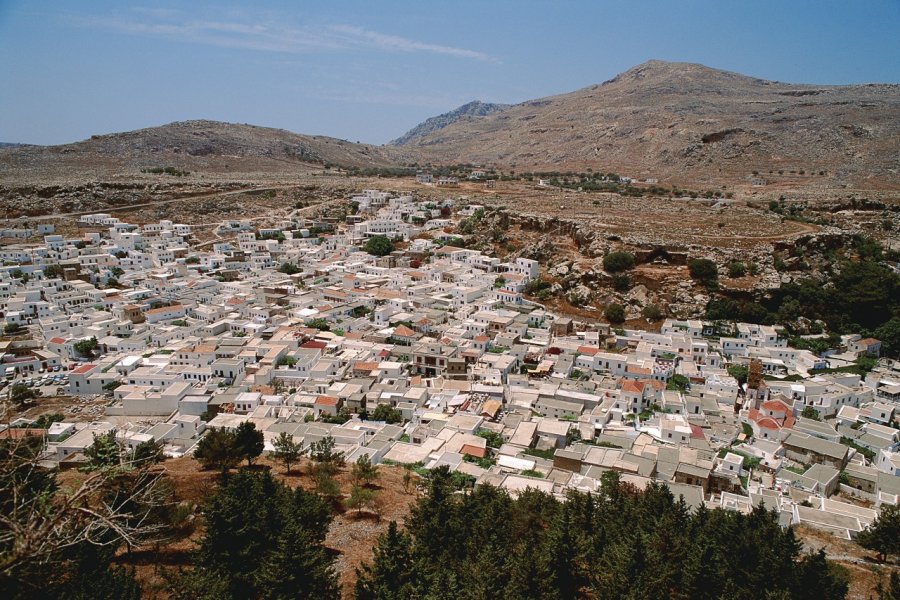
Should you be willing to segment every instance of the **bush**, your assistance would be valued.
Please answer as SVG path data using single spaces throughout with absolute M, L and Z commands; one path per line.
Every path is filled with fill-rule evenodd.
M 370 238 L 365 244 L 364 249 L 366 252 L 372 255 L 381 257 L 390 254 L 394 249 L 393 243 L 390 239 L 383 235 L 377 235 Z
M 325 318 L 315 318 L 305 323 L 307 327 L 318 329 L 321 331 L 327 331 L 331 328 L 328 322 Z
M 293 275 L 299 273 L 300 269 L 292 263 L 288 262 L 283 262 L 277 270 L 278 272 L 289 275 Z
M 662 309 L 656 305 L 653 304 L 645 306 L 642 311 L 642 315 L 646 320 L 651 321 L 656 321 L 662 319 L 664 315 Z
M 621 272 L 633 268 L 635 264 L 634 256 L 630 253 L 622 251 L 615 251 L 606 255 L 603 260 L 603 266 L 606 271 L 611 272 Z
M 379 404 L 371 414 L 369 419 L 376 421 L 383 421 L 389 424 L 392 424 L 402 422 L 403 418 L 400 411 L 387 404 Z
M 625 313 L 624 308 L 621 304 L 613 303 L 605 307 L 604 315 L 609 322 L 615 324 L 623 323 L 625 320 Z
M 748 378 L 749 369 L 747 365 L 739 364 L 728 366 L 727 370 L 728 374 L 735 378 L 740 385 L 742 385 L 747 382 Z
M 81 340 L 75 343 L 74 346 L 75 351 L 82 355 L 87 356 L 91 355 L 93 351 L 97 349 L 98 343 L 96 337 L 92 337 L 88 339 Z
M 688 264 L 689 271 L 692 278 L 708 286 L 714 285 L 717 281 L 718 275 L 718 271 L 715 263 L 708 259 L 691 259 Z
M 613 287 L 616 291 L 623 292 L 627 291 L 631 286 L 631 281 L 630 277 L 626 274 L 618 274 L 614 276 L 612 281 Z
M 746 267 L 744 263 L 739 261 L 732 261 L 728 266 L 728 271 L 729 277 L 734 278 L 739 278 L 745 276 L 747 271 Z

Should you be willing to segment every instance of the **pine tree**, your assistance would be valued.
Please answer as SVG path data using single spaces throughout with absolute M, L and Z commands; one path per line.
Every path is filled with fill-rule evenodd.
M 138 465 L 158 463 L 164 460 L 163 449 L 163 443 L 153 440 L 140 443 L 135 449 L 132 458 L 133 462 Z
M 550 561 L 549 552 L 541 542 L 541 536 L 538 531 L 532 530 L 524 535 L 511 551 L 507 566 L 508 580 L 505 591 L 504 597 L 513 598 L 546 599 L 556 598 L 557 594 L 553 587 L 553 574 L 550 569 Z
M 649 587 L 643 579 L 648 566 L 647 556 L 642 534 L 637 532 L 625 536 L 617 543 L 609 548 L 608 552 L 604 556 L 604 572 L 602 588 L 594 591 L 605 597 L 623 598 L 627 597 L 632 593 L 638 593 L 637 598 L 649 597 Z
M 204 469 L 220 469 L 224 475 L 228 470 L 237 466 L 241 458 L 236 445 L 234 433 L 223 428 L 212 428 L 201 438 L 197 445 L 194 456 L 200 462 Z
M 205 508 L 206 527 L 196 555 L 197 567 L 209 575 L 227 581 L 228 597 L 249 598 L 336 597 L 336 584 L 331 558 L 322 544 L 331 517 L 328 508 L 317 495 L 299 489 L 293 490 L 275 480 L 268 471 L 262 472 L 242 471 L 224 482 Z
M 315 463 L 314 470 L 332 476 L 336 474 L 344 464 L 344 452 L 334 451 L 335 445 L 335 440 L 331 435 L 326 437 L 311 444 L 309 453 L 310 457 Z
M 881 513 L 868 528 L 862 531 L 857 538 L 857 542 L 862 546 L 867 549 L 876 551 L 882 562 L 892 555 L 900 554 L 900 506 L 884 504 L 881 509 Z
M 374 550 L 372 564 L 364 564 L 361 570 L 357 570 L 357 578 L 355 593 L 357 600 L 404 600 L 412 596 L 414 573 L 413 567 L 412 544 L 410 537 L 407 533 L 400 531 L 395 521 L 391 521 L 386 532 L 380 536 Z
M 550 563 L 549 568 L 551 576 L 552 587 L 557 590 L 559 600 L 569 600 L 578 597 L 582 581 L 578 572 L 576 561 L 577 556 L 572 525 L 572 511 L 569 507 L 564 506 L 552 524 L 548 536 L 548 542 L 547 551 L 550 557 Z
M 288 475 L 291 473 L 291 465 L 296 463 L 301 455 L 303 450 L 303 443 L 294 441 L 293 436 L 286 432 L 283 432 L 274 440 L 273 445 L 275 449 L 273 456 L 275 460 L 284 464 Z
M 376 498 L 376 491 L 357 485 L 353 485 L 349 497 L 345 502 L 346 507 L 350 509 L 356 509 L 358 514 L 360 514 L 364 508 L 373 506 Z
M 826 559 L 824 551 L 820 550 L 818 552 L 809 554 L 803 557 L 796 569 L 796 579 L 791 596 L 793 600 L 842 600 L 847 594 L 849 587 L 849 575 L 844 567 L 830 563 Z
M 252 460 L 261 455 L 264 449 L 264 439 L 263 432 L 256 429 L 255 423 L 248 421 L 244 421 L 236 428 L 234 441 L 238 455 L 242 458 L 246 459 L 248 466 L 252 466 Z
M 256 578 L 257 589 L 263 591 L 266 599 L 273 600 L 293 600 L 298 598 L 335 599 L 339 597 L 338 583 L 332 560 L 323 546 L 314 542 L 307 531 L 296 523 L 288 523 L 282 530 L 273 549 L 267 555 L 257 571 Z
M 376 466 L 372 464 L 371 460 L 368 454 L 361 454 L 353 466 L 352 471 L 353 480 L 356 485 L 369 485 L 378 478 L 379 473 Z

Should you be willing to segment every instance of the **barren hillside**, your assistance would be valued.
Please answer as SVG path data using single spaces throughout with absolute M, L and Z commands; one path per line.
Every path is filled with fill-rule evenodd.
M 302 135 L 279 129 L 201 120 L 171 123 L 167 125 L 128 132 L 92 136 L 89 140 L 57 146 L 26 146 L 0 150 L 0 181 L 31 182 L 53 180 L 69 175 L 77 177 L 80 173 L 92 179 L 136 173 L 143 169 L 169 166 L 182 170 L 212 173 L 278 173 L 325 165 L 370 167 L 394 165 L 403 160 L 403 150 L 354 143 L 329 137 Z
M 748 182 L 754 176 L 772 182 L 843 184 L 862 187 L 900 187 L 900 85 L 813 86 L 772 82 L 691 64 L 648 61 L 606 82 L 566 94 L 525 102 L 486 116 L 465 118 L 409 142 L 402 148 L 420 152 L 420 159 L 441 163 L 475 162 L 520 170 L 593 170 L 676 182 Z

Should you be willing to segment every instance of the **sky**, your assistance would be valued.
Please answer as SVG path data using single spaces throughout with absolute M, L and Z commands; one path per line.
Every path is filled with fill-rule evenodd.
M 765 0 L 661 1 L 547 0 L 415 1 L 265 1 L 229 2 L 0 0 L 0 141 L 41 144 L 69 143 L 97 134 L 131 130 L 187 119 L 209 119 L 266 126 L 377 144 L 385 143 L 427 118 L 473 100 L 512 103 L 571 91 L 601 82 L 649 59 L 692 62 L 772 80 L 815 84 L 900 83 L 900 1 Z

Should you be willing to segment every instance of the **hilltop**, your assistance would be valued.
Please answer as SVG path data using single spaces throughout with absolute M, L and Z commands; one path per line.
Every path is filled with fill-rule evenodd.
M 900 84 L 829 86 L 779 83 L 693 64 L 648 61 L 602 83 L 569 93 L 508 105 L 474 101 L 423 122 L 387 145 L 377 146 L 271 128 L 204 120 L 180 122 L 128 132 L 94 136 L 87 140 L 65 145 L 0 148 L 0 183 L 18 185 L 133 179 L 142 169 L 170 167 L 210 179 L 247 180 L 280 179 L 325 166 L 372 168 L 393 168 L 415 164 L 477 164 L 515 171 L 615 173 L 665 185 L 702 186 L 758 184 L 783 189 L 812 188 L 888 190 L 900 189 L 900 166 L 896 140 L 900 138 Z
M 900 169 L 895 144 L 900 135 L 900 85 L 877 84 L 842 86 L 797 85 L 764 80 L 694 64 L 648 61 L 605 82 L 570 93 L 527 101 L 488 115 L 461 119 L 409 141 L 403 147 L 419 154 L 420 160 L 448 164 L 463 162 L 495 165 L 511 169 L 557 171 L 578 170 L 613 171 L 635 177 L 686 182 L 748 181 L 755 170 L 762 179 L 825 177 L 830 183 L 900 187 Z
M 512 105 L 504 104 L 485 103 L 480 101 L 472 101 L 446 113 L 430 118 L 414 127 L 398 138 L 389 142 L 390 145 L 401 146 L 412 144 L 424 138 L 430 134 L 440 130 L 454 123 L 464 120 L 471 120 L 477 117 L 481 117 L 500 112 L 510 107 Z
M 126 132 L 92 136 L 89 140 L 54 146 L 29 146 L 0 150 L 0 169 L 6 172 L 7 178 L 22 181 L 52 178 L 79 173 L 92 178 L 134 173 L 147 168 L 170 166 L 181 170 L 217 173 L 270 173 L 289 172 L 314 166 L 389 166 L 402 161 L 402 151 L 328 137 L 297 134 L 281 129 L 203 120 L 192 120 Z

